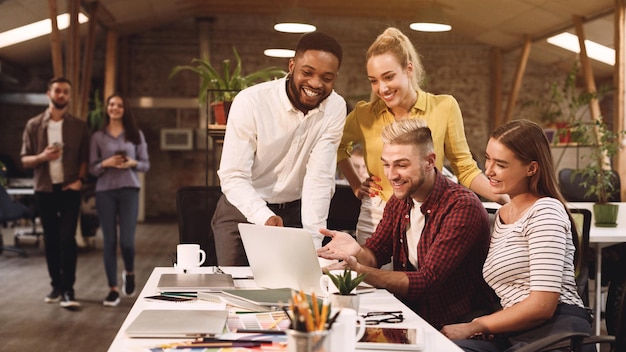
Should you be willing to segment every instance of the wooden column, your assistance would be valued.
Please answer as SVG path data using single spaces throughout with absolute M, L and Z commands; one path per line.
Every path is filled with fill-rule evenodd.
M 529 35 L 525 36 L 525 41 L 521 56 L 519 61 L 514 80 L 512 84 L 512 88 L 509 96 L 509 100 L 507 105 L 503 123 L 510 121 L 513 113 L 521 85 L 522 81 L 529 55 L 531 46 L 531 40 Z
M 82 72 L 80 88 L 80 105 L 79 116 L 87 118 L 88 106 L 92 72 L 93 62 L 95 47 L 98 8 L 100 7 L 98 2 L 95 2 L 89 11 L 88 35 L 85 43 L 82 66 Z
M 597 91 L 592 69 L 589 58 L 587 54 L 585 42 L 585 36 L 583 26 L 583 19 L 579 16 L 573 16 L 573 20 L 579 43 L 580 51 L 579 56 L 582 70 L 586 85 L 586 88 L 589 93 L 597 93 Z M 592 121 L 602 120 L 599 102 L 596 96 L 589 102 Z M 606 168 L 610 168 L 611 163 L 607 156 L 605 155 L 597 161 L 600 165 L 606 165 Z M 594 124 L 594 130 L 597 140 L 601 140 L 600 132 Z
M 621 131 L 625 129 L 626 121 L 625 103 L 626 93 L 625 89 L 626 71 L 626 58 L 623 51 L 626 50 L 626 0 L 615 0 L 614 21 L 614 46 L 615 50 L 614 83 L 614 106 L 613 123 L 614 131 Z M 614 167 L 617 171 L 620 177 L 621 183 L 621 200 L 626 202 L 626 152 L 624 144 L 622 142 L 622 149 L 618 152 Z
M 51 50 L 53 70 L 53 75 L 56 77 L 60 77 L 64 76 L 63 63 L 61 52 L 61 42 L 60 33 L 58 29 L 57 17 L 58 13 L 57 2 L 56 0 L 48 0 L 49 15 L 51 22 Z
M 80 98 L 80 68 L 79 64 L 80 60 L 80 38 L 78 18 L 79 8 L 79 0 L 68 0 L 68 10 L 70 17 L 68 32 L 69 33 L 66 48 L 66 76 L 72 83 L 71 97 L 69 110 L 72 114 L 85 120 L 85 116 L 79 116 L 81 103 Z
M 105 58 L 105 78 L 103 95 L 105 99 L 116 91 L 117 84 L 116 80 L 117 74 L 117 60 L 118 42 L 117 44 L 118 35 L 116 31 L 109 29 L 107 33 L 107 42 Z
M 490 58 L 491 96 L 491 106 L 489 126 L 489 132 L 502 124 L 502 50 L 493 46 L 490 51 Z

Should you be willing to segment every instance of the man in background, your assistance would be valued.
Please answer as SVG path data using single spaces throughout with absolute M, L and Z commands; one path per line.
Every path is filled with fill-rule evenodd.
M 71 85 L 70 81 L 63 77 L 52 79 L 48 84 L 47 96 L 49 100 L 49 106 L 45 111 L 29 120 L 25 127 L 21 152 L 21 160 L 25 168 L 34 168 L 34 182 L 35 196 L 44 234 L 45 252 L 52 290 L 43 300 L 48 303 L 60 302 L 62 308 L 77 309 L 81 305 L 75 300 L 74 286 L 77 257 L 77 246 L 75 237 L 80 205 L 80 192 L 87 174 L 88 152 L 89 145 L 87 125 L 84 121 L 68 113 Z
M 342 58 L 342 48 L 334 38 L 321 32 L 313 32 L 302 35 L 293 58 L 289 60 L 288 77 L 255 85 L 240 92 L 234 100 L 229 115 L 218 176 L 220 180 L 223 194 L 217 205 L 212 221 L 218 264 L 222 266 L 246 266 L 248 262 L 238 229 L 238 224 L 244 222 L 274 226 L 303 227 L 311 232 L 317 247 L 321 246 L 322 237 L 317 230 L 326 226 L 329 206 L 335 188 L 336 152 L 342 134 L 346 113 L 346 101 L 333 90 Z

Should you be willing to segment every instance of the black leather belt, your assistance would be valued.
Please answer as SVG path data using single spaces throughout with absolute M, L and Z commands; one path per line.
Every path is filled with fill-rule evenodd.
M 279 210 L 291 208 L 300 207 L 301 205 L 301 201 L 300 199 L 289 202 L 283 203 L 267 203 L 267 206 L 271 209 L 279 209 Z

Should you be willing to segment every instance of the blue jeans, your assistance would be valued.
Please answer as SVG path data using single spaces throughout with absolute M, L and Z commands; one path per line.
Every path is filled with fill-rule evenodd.
M 62 191 L 62 185 L 53 185 L 53 192 L 36 192 L 36 201 L 44 233 L 45 254 L 52 287 L 63 292 L 73 293 L 77 260 L 77 245 L 75 240 L 80 204 L 80 192 L 71 190 Z
M 133 272 L 135 251 L 134 243 L 139 203 L 139 188 L 122 188 L 118 189 L 96 192 L 96 207 L 103 234 L 103 259 L 109 287 L 117 287 L 117 227 L 119 219 L 119 233 L 120 247 L 125 269 L 128 272 Z

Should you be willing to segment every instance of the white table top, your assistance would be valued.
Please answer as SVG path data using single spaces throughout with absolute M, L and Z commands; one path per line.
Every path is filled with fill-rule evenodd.
M 109 349 L 111 352 L 134 351 L 147 351 L 148 348 L 171 342 L 173 339 L 163 339 L 129 338 L 125 333 L 126 328 L 142 310 L 150 308 L 169 309 L 207 309 L 208 303 L 199 300 L 192 303 L 150 302 L 142 297 L 157 294 L 156 287 L 162 273 L 174 272 L 175 268 L 165 267 L 155 267 L 128 315 L 119 330 Z M 378 290 L 360 296 L 360 309 L 363 313 L 371 311 L 402 311 L 405 319 L 403 323 L 395 324 L 382 324 L 379 326 L 420 328 L 424 332 L 425 344 L 425 351 L 432 352 L 450 352 L 461 351 L 458 347 L 398 300 L 391 294 L 385 290 Z M 254 287 L 254 281 L 247 279 L 236 279 L 234 284 L 238 287 Z M 235 277 L 246 276 L 240 268 L 234 269 L 237 273 L 232 273 L 226 268 L 222 268 L 225 272 L 230 273 Z M 202 267 L 199 272 L 212 273 L 213 267 Z
M 617 227 L 599 227 L 595 225 L 593 210 L 593 202 L 571 202 L 567 204 L 570 208 L 587 209 L 592 212 L 592 221 L 590 231 L 590 243 L 602 246 L 602 247 L 618 243 L 626 242 L 626 202 L 616 203 L 611 203 L 620 205 L 618 214 Z M 492 208 L 496 209 L 500 207 L 499 203 L 489 202 L 484 202 L 483 205 L 487 208 Z

